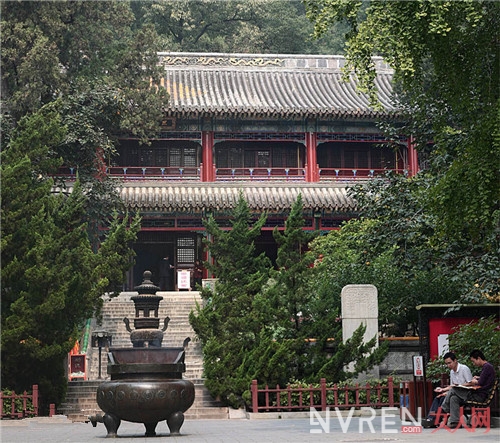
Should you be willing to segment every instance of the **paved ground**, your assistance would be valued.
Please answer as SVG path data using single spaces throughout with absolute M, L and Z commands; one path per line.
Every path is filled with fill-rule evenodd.
M 313 419 L 308 418 L 205 420 L 186 420 L 181 429 L 181 436 L 170 436 L 166 422 L 158 423 L 156 437 L 145 438 L 143 425 L 123 421 L 118 431 L 118 442 L 123 443 L 135 443 L 163 441 L 173 443 L 227 442 L 256 443 L 307 442 L 396 442 L 423 443 L 446 442 L 461 443 L 466 442 L 475 443 L 500 442 L 500 428 L 491 428 L 488 433 L 483 429 L 477 429 L 473 433 L 461 428 L 452 433 L 444 429 L 424 429 L 418 434 L 402 434 L 400 418 L 388 417 L 376 417 L 368 423 L 367 418 L 354 417 L 349 421 L 344 417 L 341 422 L 336 416 L 331 415 L 329 424 L 325 416 L 323 420 Z M 105 442 L 106 430 L 101 422 L 95 428 L 89 423 L 71 423 L 63 415 L 50 418 L 36 418 L 20 420 L 0 420 L 0 439 L 2 443 L 14 443 Z

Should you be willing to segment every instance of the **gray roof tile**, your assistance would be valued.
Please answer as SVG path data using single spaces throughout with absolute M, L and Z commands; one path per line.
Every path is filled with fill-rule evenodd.
M 290 209 L 297 197 L 301 192 L 305 210 L 346 211 L 356 210 L 355 202 L 346 194 L 346 188 L 340 185 L 332 184 L 327 185 L 321 184 L 304 183 L 300 184 L 276 183 L 272 186 L 249 184 L 239 185 L 212 183 L 193 183 L 170 186 L 163 186 L 159 184 L 141 183 L 125 183 L 120 191 L 122 199 L 129 209 L 144 211 L 158 211 L 175 212 L 187 210 L 197 211 L 210 210 L 231 210 L 236 206 L 241 191 L 251 210 L 260 211 L 286 211 Z
M 170 101 L 166 111 L 169 115 L 239 115 L 276 117 L 280 116 L 297 117 L 312 116 L 328 118 L 335 117 L 376 117 L 384 113 L 397 111 L 391 100 L 392 89 L 391 84 L 393 73 L 380 58 L 374 58 L 377 69 L 376 84 L 380 101 L 385 111 L 374 110 L 370 105 L 367 97 L 356 90 L 355 76 L 351 75 L 348 82 L 343 81 L 341 68 L 345 61 L 342 57 L 335 56 L 227 54 L 159 53 L 165 70 L 162 83 L 170 95 Z

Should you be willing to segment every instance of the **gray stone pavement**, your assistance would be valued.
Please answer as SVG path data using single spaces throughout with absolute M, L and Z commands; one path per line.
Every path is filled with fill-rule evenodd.
M 464 443 L 500 442 L 500 428 L 491 428 L 488 432 L 483 428 L 470 432 L 461 428 L 452 433 L 445 429 L 423 429 L 421 433 L 411 434 L 401 432 L 401 424 L 399 417 L 385 418 L 378 416 L 368 422 L 366 417 L 352 417 L 349 422 L 346 417 L 340 421 L 332 412 L 329 423 L 326 416 L 321 421 L 314 418 L 312 425 L 309 417 L 264 419 L 260 418 L 220 420 L 186 420 L 182 427 L 180 436 L 169 436 L 169 431 L 165 422 L 159 423 L 156 429 L 157 437 L 144 438 L 144 425 L 123 421 L 118 430 L 117 440 L 121 443 L 148 443 L 162 441 L 173 443 L 209 442 L 246 443 L 313 442 L 393 442 L 426 443 L 443 442 Z M 56 416 L 51 418 L 45 417 L 17 420 L 0 420 L 0 438 L 2 443 L 15 443 L 104 442 L 106 437 L 106 428 L 99 422 L 95 428 L 89 423 L 73 423 L 62 416 Z

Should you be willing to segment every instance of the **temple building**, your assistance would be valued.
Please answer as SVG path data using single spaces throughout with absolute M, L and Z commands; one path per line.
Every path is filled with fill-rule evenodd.
M 278 250 L 271 234 L 275 226 L 282 230 L 291 207 L 300 192 L 303 198 L 306 229 L 326 231 L 337 229 L 343 221 L 356 216 L 356 207 L 346 192 L 346 186 L 354 181 L 367 180 L 388 170 L 413 175 L 417 170 L 417 157 L 409 139 L 400 138 L 397 149 L 386 147 L 387 141 L 377 125 L 377 121 L 397 116 L 397 110 L 391 99 L 393 71 L 379 58 L 374 58 L 377 75 L 376 79 L 381 109 L 372 108 L 366 96 L 357 92 L 354 75 L 344 82 L 341 69 L 346 61 L 340 56 L 182 53 L 159 53 L 164 72 L 161 85 L 167 89 L 170 99 L 160 133 L 149 145 L 141 145 L 138 139 L 122 137 L 118 149 L 119 155 L 107 165 L 107 173 L 122 179 L 121 195 L 129 210 L 142 215 L 142 228 L 134 248 L 137 254 L 136 264 L 127 284 L 129 289 L 140 283 L 143 271 L 148 268 L 158 280 L 158 264 L 163 256 L 169 256 L 175 269 L 192 269 L 195 259 L 205 259 L 202 241 L 204 235 L 203 218 L 212 213 L 220 226 L 228 226 L 232 209 L 242 193 L 256 217 L 264 211 L 268 214 L 267 223 L 257 243 L 258 251 L 264 251 L 273 260 Z

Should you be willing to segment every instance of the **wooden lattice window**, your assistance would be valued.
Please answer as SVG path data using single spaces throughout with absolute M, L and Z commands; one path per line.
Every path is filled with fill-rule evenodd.
M 178 266 L 188 265 L 192 265 L 195 260 L 196 246 L 195 237 L 178 237 L 177 240 L 177 252 L 176 250 L 177 259 L 176 261 Z

